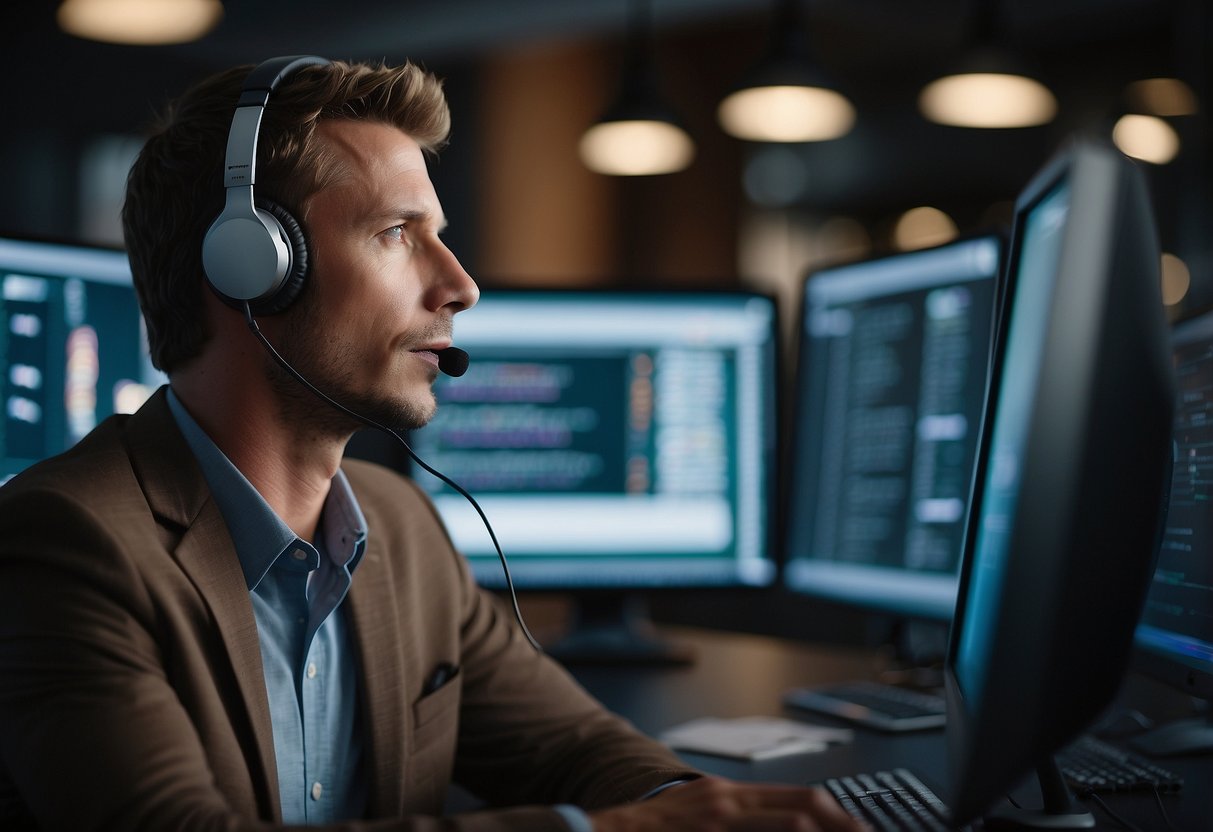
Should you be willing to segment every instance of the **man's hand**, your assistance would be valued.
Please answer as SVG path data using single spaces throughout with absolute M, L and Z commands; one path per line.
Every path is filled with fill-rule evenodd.
M 853 832 L 867 828 L 852 819 L 827 792 L 821 789 L 789 786 L 746 784 L 715 777 L 704 777 L 666 790 L 651 799 L 591 814 L 594 832 L 780 832 Z

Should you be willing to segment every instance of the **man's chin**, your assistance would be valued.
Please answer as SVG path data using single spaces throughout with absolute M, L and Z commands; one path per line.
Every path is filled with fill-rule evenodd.
M 411 430 L 419 429 L 425 426 L 434 418 L 437 413 L 438 407 L 437 402 L 431 394 L 429 400 L 421 404 L 417 409 L 415 413 L 415 423 L 407 429 Z
M 431 421 L 437 410 L 437 402 L 432 392 L 427 388 L 424 393 L 408 397 L 400 397 L 365 403 L 369 412 L 362 414 L 395 431 L 411 431 L 423 427 Z

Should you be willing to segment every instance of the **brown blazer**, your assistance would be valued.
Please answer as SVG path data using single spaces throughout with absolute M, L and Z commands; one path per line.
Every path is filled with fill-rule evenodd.
M 0 489 L 0 829 L 261 829 L 281 822 L 271 726 L 252 606 L 232 542 L 204 478 L 169 412 L 162 389 L 135 416 L 109 418 L 71 451 L 28 470 Z M 368 463 L 349 461 L 343 465 L 368 521 L 368 547 L 345 602 L 361 668 L 361 716 L 371 820 L 340 828 L 396 830 L 561 830 L 565 826 L 546 805 L 568 801 L 590 809 L 635 799 L 663 782 L 689 773 L 676 757 L 601 708 L 555 663 L 531 651 L 505 609 L 474 585 L 428 500 L 408 480 Z M 452 778 L 494 805 L 517 807 L 437 819 Z M 443 660 L 459 665 L 459 673 L 437 692 L 421 697 L 423 678 Z

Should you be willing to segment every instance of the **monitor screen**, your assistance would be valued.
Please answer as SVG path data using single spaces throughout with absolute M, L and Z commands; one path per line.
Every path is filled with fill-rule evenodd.
M 1172 342 L 1178 389 L 1172 442 L 1173 470 L 1165 526 L 1156 569 L 1136 637 L 1140 668 L 1195 696 L 1213 700 L 1213 559 L 1209 558 L 1213 547 L 1213 311 L 1175 324 Z
M 1149 653 L 1165 656 L 1184 668 L 1185 688 L 1196 694 L 1213 700 L 1213 559 L 1208 557 L 1213 548 L 1213 311 L 1174 326 L 1172 342 L 1179 393 L 1175 403 L 1171 491 L 1157 567 L 1137 633 L 1138 646 Z
M 526 589 L 600 588 L 768 584 L 775 570 L 768 548 L 774 478 L 776 311 L 772 298 L 747 292 L 506 291 L 485 291 L 478 304 L 455 320 L 455 342 L 471 355 L 470 367 L 461 379 L 440 378 L 434 388 L 440 405 L 434 421 L 411 435 L 412 446 L 422 459 L 457 482 L 478 500 L 496 531 L 517 586 Z M 429 490 L 453 537 L 483 586 L 502 587 L 503 572 L 483 524 L 466 500 L 420 471 L 416 480 Z
M 996 235 L 960 240 L 941 247 L 848 264 L 811 273 L 805 282 L 792 433 L 793 454 L 784 581 L 789 589 L 893 613 L 946 621 L 954 611 L 957 571 L 980 416 L 985 395 L 1001 242 Z
M 1068 148 L 1030 182 L 1018 201 L 966 532 L 958 597 L 945 669 L 951 806 L 959 823 L 986 812 L 1026 774 L 1040 772 L 1047 814 L 1066 814 L 1065 785 L 1048 762 L 1056 750 L 1076 737 L 1111 703 L 1124 674 L 1157 551 L 1169 465 L 1173 384 L 1159 282 L 1159 251 L 1142 172 L 1108 145 L 1079 142 Z
M 1023 231 L 1017 242 L 1017 270 L 1008 342 L 1015 346 L 1004 353 L 1000 373 L 999 402 L 983 472 L 985 477 L 976 545 L 978 567 L 972 571 L 966 584 L 966 614 L 954 664 L 958 683 L 970 698 L 980 699 L 987 674 L 986 662 L 993 658 L 986 648 L 998 612 L 997 595 L 1004 585 L 1012 523 L 1020 490 L 1032 408 L 1044 353 L 1053 293 L 1056 286 L 1059 253 L 1069 205 L 1069 189 L 1065 182 L 1058 184 L 1023 216 Z
M 0 425 L 0 481 L 6 480 L 36 461 L 68 449 L 108 415 L 135 411 L 164 379 L 151 366 L 126 256 L 120 251 L 80 245 L 0 238 L 0 292 L 3 326 L 0 332 L 0 355 L 4 369 L 4 409 Z

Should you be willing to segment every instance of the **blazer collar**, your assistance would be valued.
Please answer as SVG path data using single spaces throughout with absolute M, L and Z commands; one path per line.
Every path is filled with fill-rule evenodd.
M 256 624 L 245 578 L 228 530 L 196 460 L 172 417 L 166 398 L 166 388 L 162 387 L 128 422 L 125 439 L 134 470 L 152 510 L 162 524 L 179 527 L 171 531 L 180 534 L 172 553 L 208 605 L 228 654 L 256 741 L 255 758 L 260 767 L 261 782 L 257 791 L 262 811 L 277 821 L 282 820 L 271 722 Z

